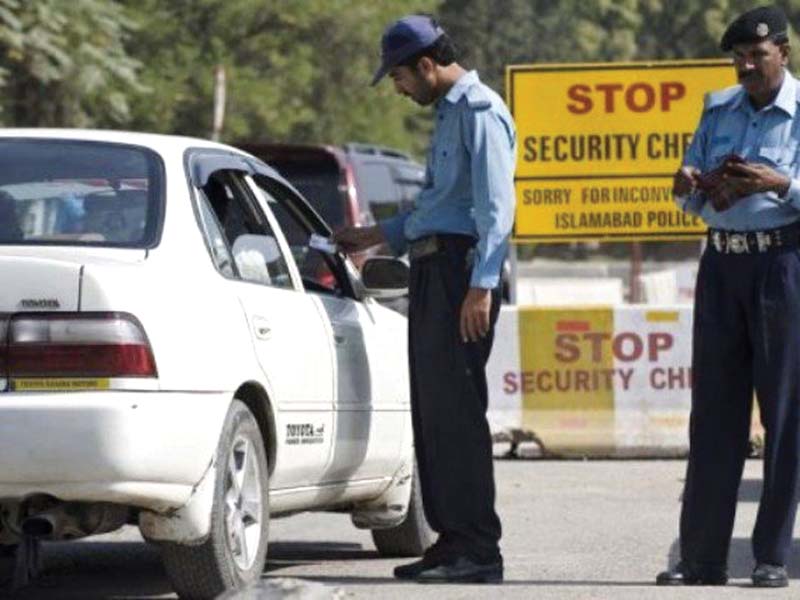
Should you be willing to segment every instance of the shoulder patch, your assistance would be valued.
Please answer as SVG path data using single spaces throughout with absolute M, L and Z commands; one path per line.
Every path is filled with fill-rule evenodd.
M 473 109 L 480 110 L 484 110 L 491 107 L 491 99 L 487 92 L 484 90 L 482 85 L 471 85 L 465 93 L 468 106 Z
M 735 85 L 724 89 L 708 93 L 705 97 L 704 110 L 708 110 L 725 105 L 734 100 L 744 91 L 741 85 Z

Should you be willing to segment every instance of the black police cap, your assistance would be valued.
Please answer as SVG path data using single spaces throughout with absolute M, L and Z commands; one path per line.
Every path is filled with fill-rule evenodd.
M 768 40 L 783 42 L 788 39 L 787 30 L 788 26 L 786 16 L 780 8 L 773 6 L 764 6 L 745 12 L 730 24 L 723 36 L 720 45 L 721 49 L 726 52 L 730 51 L 735 44 L 750 43 L 757 43 Z

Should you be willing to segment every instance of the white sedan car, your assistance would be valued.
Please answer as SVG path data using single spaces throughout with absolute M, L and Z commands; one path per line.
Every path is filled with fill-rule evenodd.
M 181 598 L 210 598 L 258 579 L 264 567 L 270 518 L 311 510 L 349 512 L 356 526 L 371 529 L 379 551 L 387 555 L 419 555 L 430 540 L 415 485 L 404 318 L 374 300 L 404 293 L 407 266 L 393 259 L 370 259 L 359 275 L 345 257 L 310 247 L 311 234 L 329 235 L 329 229 L 292 186 L 262 161 L 233 148 L 196 139 L 118 132 L 11 129 L 0 134 L 0 546 L 34 548 L 37 540 L 66 540 L 112 531 L 126 524 L 137 524 L 146 540 L 160 544 L 167 572 Z

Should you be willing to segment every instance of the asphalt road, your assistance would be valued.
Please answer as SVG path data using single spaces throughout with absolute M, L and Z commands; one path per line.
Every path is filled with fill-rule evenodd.
M 378 558 L 368 533 L 352 528 L 348 516 L 320 514 L 298 515 L 272 523 L 270 557 L 265 578 L 298 577 L 343 590 L 347 598 L 403 599 L 420 598 L 440 600 L 444 598 L 631 599 L 766 598 L 777 600 L 799 597 L 800 583 L 795 579 L 787 590 L 753 590 L 748 583 L 752 564 L 749 540 L 760 491 L 760 462 L 748 461 L 742 486 L 730 562 L 731 583 L 725 588 L 654 588 L 654 575 L 674 559 L 680 494 L 685 463 L 681 461 L 509 461 L 496 461 L 500 513 L 506 530 L 502 544 L 506 565 L 506 583 L 501 587 L 400 584 L 391 578 L 391 569 L 402 561 Z M 44 576 L 37 586 L 15 596 L 22 599 L 173 598 L 156 551 L 142 542 L 134 528 L 88 541 L 46 546 Z M 800 547 L 789 566 L 791 577 L 800 577 Z M 9 575 L 9 562 L 0 562 L 0 580 Z

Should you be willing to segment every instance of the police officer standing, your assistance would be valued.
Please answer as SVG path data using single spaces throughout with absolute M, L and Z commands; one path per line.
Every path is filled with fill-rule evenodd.
M 659 585 L 724 585 L 727 580 L 727 562 L 739 487 L 747 451 L 754 388 L 766 434 L 763 489 L 752 541 L 756 565 L 751 578 L 757 587 L 782 587 L 788 585 L 786 569 L 797 508 L 800 467 L 800 221 L 800 85 L 786 69 L 789 52 L 786 17 L 777 7 L 762 7 L 744 13 L 729 26 L 720 42 L 723 51 L 732 51 L 739 85 L 709 95 L 697 130 L 682 167 L 674 177 L 674 194 L 681 209 L 700 216 L 709 225 L 708 244 L 699 266 L 694 319 L 693 360 L 694 383 L 690 427 L 690 450 L 680 523 L 681 562 L 656 578 Z
M 492 459 L 492 445 L 486 414 L 488 397 L 485 368 L 491 348 L 500 299 L 499 281 L 513 219 L 514 195 L 515 132 L 512 118 L 500 97 L 482 83 L 474 71 L 467 72 L 456 62 L 453 43 L 432 17 L 412 14 L 387 27 L 382 39 L 382 63 L 373 80 L 373 85 L 388 73 L 397 91 L 423 106 L 435 106 L 435 128 L 428 157 L 426 183 L 412 211 L 367 228 L 342 230 L 334 238 L 344 251 L 357 252 L 386 241 L 399 256 L 407 251 L 411 262 L 409 321 L 409 359 L 415 448 L 427 521 L 440 537 L 421 560 L 395 569 L 395 577 L 420 581 L 459 582 L 501 582 L 504 572 L 498 544 L 502 529 L 494 507 L 495 493 Z

